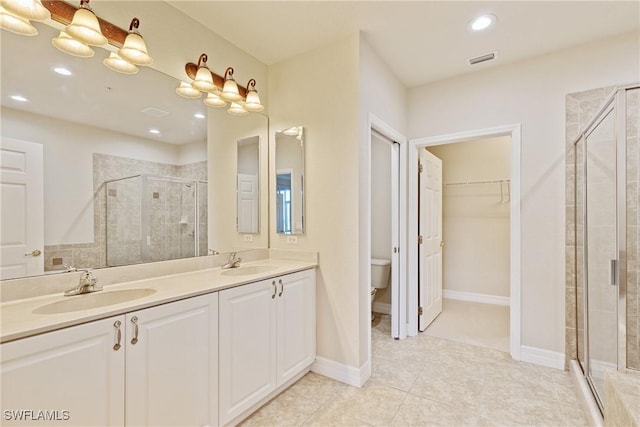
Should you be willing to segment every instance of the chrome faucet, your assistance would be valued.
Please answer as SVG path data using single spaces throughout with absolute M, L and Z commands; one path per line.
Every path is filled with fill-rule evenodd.
M 83 270 L 69 269 L 71 271 L 80 271 L 82 272 L 80 276 L 79 283 L 76 287 L 70 289 L 64 292 L 64 296 L 71 296 L 95 292 L 100 291 L 104 288 L 102 285 L 97 284 L 97 279 L 93 275 L 91 271 L 87 270 Z
M 229 254 L 228 262 L 221 267 L 223 269 L 236 268 L 240 266 L 241 258 L 236 258 L 236 252 L 233 252 Z

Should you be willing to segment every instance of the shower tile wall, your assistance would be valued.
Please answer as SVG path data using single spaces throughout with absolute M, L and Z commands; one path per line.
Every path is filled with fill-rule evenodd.
M 627 127 L 626 131 L 627 139 L 627 250 L 628 257 L 627 297 L 627 366 L 636 369 L 640 369 L 640 276 L 640 250 L 639 246 L 640 236 L 640 211 L 639 207 L 640 195 L 640 89 L 628 90 L 626 97 L 627 115 Z
M 105 182 L 111 180 L 142 174 L 158 175 L 205 181 L 207 180 L 207 162 L 203 161 L 185 165 L 176 165 L 132 159 L 123 157 L 94 153 L 93 158 L 93 177 L 94 197 L 93 201 L 94 221 L 94 242 L 88 243 L 57 245 L 49 245 L 44 247 L 45 263 L 45 271 L 64 269 L 63 265 L 53 265 L 53 258 L 61 258 L 64 264 L 69 264 L 79 267 L 106 267 L 106 193 Z M 129 230 L 133 235 L 136 230 Z

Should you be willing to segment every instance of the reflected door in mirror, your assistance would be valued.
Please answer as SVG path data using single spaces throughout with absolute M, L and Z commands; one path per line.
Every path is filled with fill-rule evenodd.
M 248 137 L 238 141 L 237 154 L 237 231 L 240 233 L 259 233 L 259 227 L 259 136 Z

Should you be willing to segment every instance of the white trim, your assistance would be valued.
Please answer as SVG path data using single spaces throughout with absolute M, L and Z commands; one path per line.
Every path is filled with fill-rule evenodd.
M 604 421 L 592 392 L 577 361 L 573 359 L 570 363 L 570 367 L 574 381 L 580 391 L 579 395 L 582 408 L 589 418 L 589 426 L 602 427 L 604 426 Z
M 350 385 L 357 387 L 361 387 L 364 385 L 371 375 L 371 364 L 369 360 L 359 368 L 356 368 L 336 362 L 332 360 L 320 357 L 316 357 L 315 361 L 311 367 L 311 371 L 316 373 L 344 383 Z
M 504 306 L 510 306 L 510 299 L 509 297 L 486 294 L 482 294 L 476 293 L 451 290 L 443 289 L 443 298 L 457 300 L 474 302 Z
M 564 370 L 565 357 L 564 353 L 557 352 L 523 345 L 520 352 L 521 357 L 521 361 L 552 368 L 562 370 Z
M 408 150 L 408 176 L 413 177 L 417 176 L 418 149 L 429 146 L 460 142 L 483 138 L 507 135 L 511 136 L 511 177 L 510 228 L 510 352 L 512 359 L 521 360 L 521 206 L 521 124 L 508 125 L 424 138 L 410 140 Z M 418 235 L 417 179 L 408 179 L 408 214 L 408 228 L 407 239 Z M 417 268 L 418 262 L 417 245 L 408 246 L 407 267 L 407 283 L 417 283 Z M 413 336 L 418 334 L 418 315 L 417 310 L 408 310 L 408 335 Z M 408 290 L 407 307 L 418 307 L 417 286 L 410 286 Z
M 386 314 L 388 315 L 391 314 L 391 304 L 387 303 L 377 302 L 373 301 L 373 311 L 377 313 Z

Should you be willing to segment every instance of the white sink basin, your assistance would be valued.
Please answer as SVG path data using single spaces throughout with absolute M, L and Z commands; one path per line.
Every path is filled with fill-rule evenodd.
M 112 291 L 104 291 L 67 297 L 63 300 L 47 304 L 39 307 L 33 310 L 33 314 L 56 314 L 83 310 L 106 306 L 133 300 L 145 297 L 154 294 L 157 290 L 146 288 L 132 289 Z
M 237 276 L 252 275 L 264 273 L 278 268 L 274 266 L 256 265 L 254 266 L 249 266 L 229 269 L 222 272 L 221 275 L 228 276 Z

